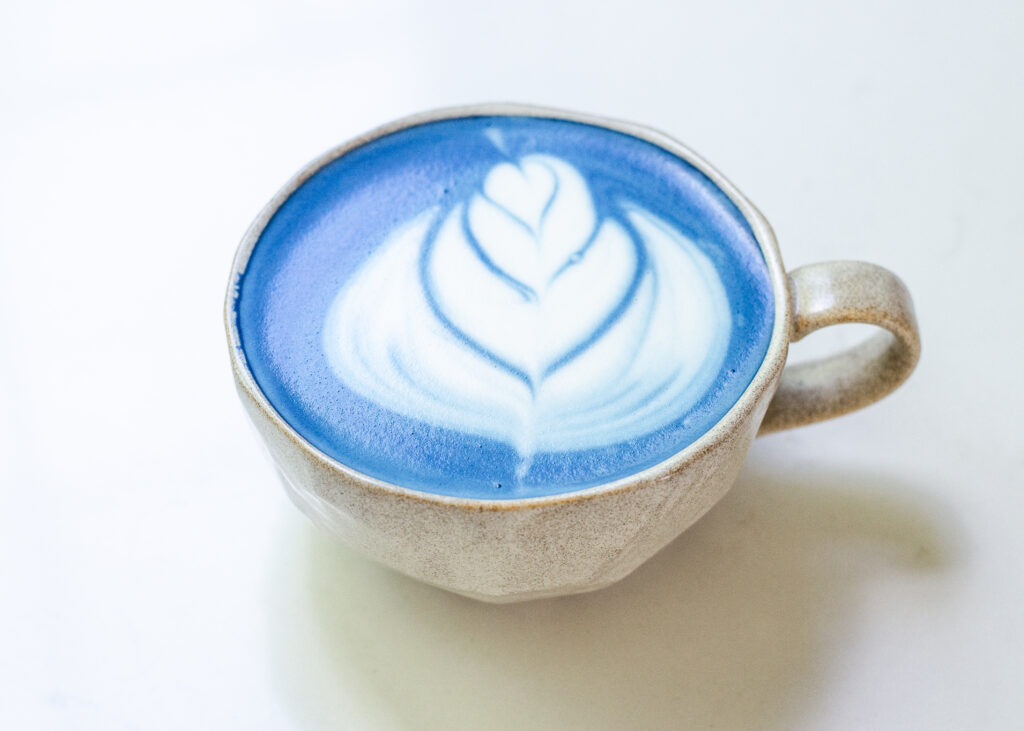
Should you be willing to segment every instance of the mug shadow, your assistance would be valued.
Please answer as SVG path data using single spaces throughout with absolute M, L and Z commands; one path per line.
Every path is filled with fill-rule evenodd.
M 720 504 L 676 541 L 622 582 L 596 593 L 510 605 L 486 605 L 421 584 L 375 564 L 341 546 L 296 514 L 284 533 L 282 557 L 271 577 L 271 660 L 284 700 L 301 728 L 504 729 L 543 728 L 575 729 L 790 728 L 827 699 L 838 653 L 857 635 L 859 602 L 873 578 L 946 571 L 954 560 L 951 523 L 943 509 L 922 491 L 868 472 L 816 472 L 785 465 L 755 447 L 737 484 Z

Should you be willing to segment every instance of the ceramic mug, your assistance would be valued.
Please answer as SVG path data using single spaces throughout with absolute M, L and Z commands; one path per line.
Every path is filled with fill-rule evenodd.
M 360 552 L 414 578 L 480 600 L 504 602 L 584 592 L 604 587 L 626 576 L 707 512 L 733 484 L 754 436 L 814 422 L 856 410 L 886 396 L 909 376 L 919 358 L 920 342 L 911 299 L 903 283 L 889 271 L 872 264 L 850 261 L 820 263 L 785 272 L 773 231 L 758 210 L 714 168 L 682 144 L 648 127 L 579 114 L 520 105 L 496 104 L 434 111 L 391 123 L 321 156 L 293 178 L 267 205 L 245 235 L 234 260 L 224 313 L 235 383 L 247 412 L 273 457 L 290 498 L 310 518 Z M 256 382 L 243 350 L 237 315 L 238 284 L 258 240 L 275 213 L 303 183 L 329 163 L 381 137 L 430 122 L 488 116 L 565 120 L 623 133 L 661 148 L 697 169 L 729 199 L 750 228 L 766 264 L 774 314 L 767 351 L 748 386 L 715 424 L 677 454 L 635 474 L 575 491 L 515 499 L 488 499 L 445 495 L 398 486 L 357 471 L 322 452 L 285 421 Z M 858 346 L 817 361 L 785 366 L 788 346 L 818 328 L 843 323 L 868 323 L 882 330 Z

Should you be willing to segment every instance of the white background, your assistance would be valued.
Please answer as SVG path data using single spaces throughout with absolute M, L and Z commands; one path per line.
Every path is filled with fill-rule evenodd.
M 1022 165 L 1024 161 L 1024 5 L 1018 2 L 766 2 L 492 3 L 450 2 L 2 3 L 0 29 L 0 726 L 10 729 L 681 729 L 1004 729 L 1024 727 L 1024 530 Z M 621 584 L 588 596 L 505 607 L 481 605 L 423 586 L 370 563 L 319 534 L 288 503 L 233 393 L 219 310 L 233 249 L 258 209 L 295 170 L 326 148 L 397 116 L 438 106 L 489 100 L 540 103 L 645 122 L 680 138 L 721 168 L 772 220 L 789 266 L 836 258 L 875 260 L 901 274 L 916 297 L 925 347 L 919 370 L 897 394 L 861 413 L 757 441 L 738 485 L 703 521 Z M 794 349 L 797 357 L 861 337 L 840 331 Z

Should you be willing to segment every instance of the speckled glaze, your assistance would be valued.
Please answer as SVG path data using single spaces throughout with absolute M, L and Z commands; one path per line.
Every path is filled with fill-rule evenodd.
M 751 203 L 713 168 L 686 147 L 659 132 L 637 125 L 531 106 L 494 104 L 429 112 L 392 123 L 330 151 L 307 166 L 273 198 L 246 233 L 234 261 L 224 312 L 234 377 L 244 406 L 272 455 L 290 497 L 311 519 L 363 553 L 414 578 L 481 600 L 507 602 L 597 590 L 623 578 L 707 512 L 733 484 L 754 436 L 820 420 L 858 409 L 888 394 L 908 377 L 918 359 L 920 347 L 911 299 L 900 279 L 883 268 L 859 262 L 831 262 L 799 268 L 787 276 L 770 225 Z M 535 116 L 576 121 L 624 132 L 662 147 L 701 170 L 732 200 L 751 227 L 765 257 L 774 292 L 775 323 L 767 353 L 751 383 L 724 417 L 687 448 L 653 467 L 624 479 L 568 493 L 519 499 L 492 500 L 451 497 L 405 488 L 366 476 L 326 456 L 290 427 L 269 403 L 250 372 L 241 345 L 235 315 L 238 282 L 254 246 L 271 216 L 293 191 L 320 168 L 355 147 L 399 129 L 435 120 L 484 115 Z M 853 322 L 876 324 L 884 331 L 858 347 L 822 360 L 784 368 L 789 343 L 823 326 Z

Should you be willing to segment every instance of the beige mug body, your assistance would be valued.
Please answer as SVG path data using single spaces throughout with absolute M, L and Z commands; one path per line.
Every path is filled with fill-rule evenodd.
M 316 523 L 367 556 L 419 580 L 480 600 L 506 602 L 596 590 L 625 577 L 708 511 L 733 485 L 755 435 L 826 419 L 860 408 L 888 394 L 908 377 L 919 357 L 920 343 L 911 299 L 903 283 L 887 269 L 853 260 L 805 266 L 786 274 L 773 232 L 762 214 L 714 168 L 679 142 L 646 127 L 586 115 L 522 105 L 490 104 L 429 112 L 394 122 L 326 153 L 298 173 L 263 210 L 244 237 L 235 258 L 224 309 L 235 383 L 247 412 L 269 450 L 292 501 Z M 356 471 L 322 453 L 287 424 L 262 393 L 247 365 L 236 324 L 237 283 L 267 222 L 294 191 L 324 165 L 382 135 L 435 120 L 488 115 L 541 117 L 570 120 L 622 132 L 658 145 L 697 168 L 732 200 L 751 228 L 762 252 L 773 289 L 774 325 L 767 352 L 752 381 L 726 414 L 709 430 L 683 450 L 655 466 L 619 480 L 573 492 L 522 499 L 478 499 L 451 497 L 392 485 Z M 880 333 L 858 346 L 817 361 L 786 366 L 788 344 L 823 326 L 863 322 L 881 327 Z

